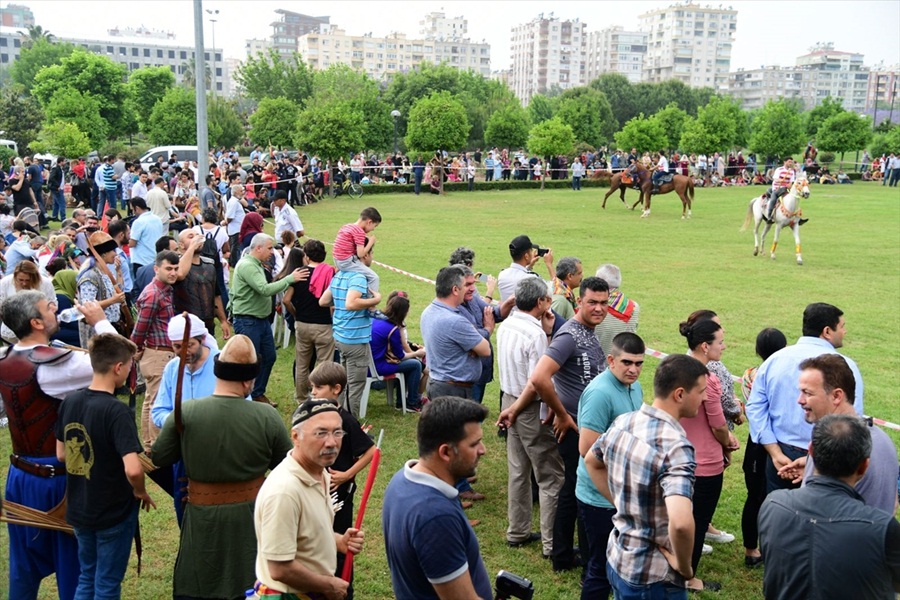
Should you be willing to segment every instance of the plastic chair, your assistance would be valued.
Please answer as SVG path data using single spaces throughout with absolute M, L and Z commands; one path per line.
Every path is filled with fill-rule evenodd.
M 398 382 L 401 400 L 402 413 L 412 412 L 407 407 L 407 398 L 405 378 L 401 373 L 384 375 L 379 375 L 376 368 L 373 355 L 370 348 L 368 353 L 369 357 L 369 362 L 368 373 L 362 397 L 360 403 L 360 413 L 359 418 L 362 419 L 366 416 L 368 400 L 371 386 L 375 381 L 383 381 L 386 385 L 385 393 L 386 391 L 387 402 L 389 407 L 393 405 L 393 383 Z

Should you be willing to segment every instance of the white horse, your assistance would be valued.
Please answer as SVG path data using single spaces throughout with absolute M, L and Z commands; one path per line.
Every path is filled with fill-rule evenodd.
M 792 185 L 788 193 L 779 199 L 774 211 L 775 229 L 773 243 L 771 249 L 771 257 L 774 261 L 781 228 L 788 227 L 793 231 L 797 264 L 803 265 L 799 233 L 799 221 L 802 215 L 799 204 L 799 197 L 808 198 L 810 194 L 809 185 L 805 177 L 797 179 Z M 755 223 L 754 232 L 755 245 L 754 256 L 759 255 L 763 247 L 765 238 L 771 226 L 765 218 L 768 194 L 764 194 L 751 200 L 741 231 L 745 231 L 752 217 Z M 761 236 L 759 234 L 760 223 L 766 224 Z

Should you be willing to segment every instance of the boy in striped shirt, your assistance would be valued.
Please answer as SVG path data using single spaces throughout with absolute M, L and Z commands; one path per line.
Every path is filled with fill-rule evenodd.
M 373 207 L 362 209 L 358 221 L 342 226 L 338 232 L 333 247 L 333 254 L 336 265 L 340 271 L 361 273 L 365 276 L 368 289 L 376 293 L 379 288 L 379 276 L 361 260 L 369 254 L 376 241 L 375 237 L 371 232 L 383 221 L 380 213 Z

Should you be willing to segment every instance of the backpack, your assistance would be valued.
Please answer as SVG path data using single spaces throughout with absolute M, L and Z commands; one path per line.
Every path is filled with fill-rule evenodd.
M 214 231 L 204 233 L 205 240 L 200 250 L 200 255 L 211 259 L 214 261 L 218 260 L 219 256 L 218 246 L 216 240 L 219 231 L 221 227 L 217 227 Z

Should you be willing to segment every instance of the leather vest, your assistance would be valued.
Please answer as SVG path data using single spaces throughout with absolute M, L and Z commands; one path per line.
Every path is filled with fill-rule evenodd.
M 66 361 L 71 356 L 72 350 L 41 346 L 25 350 L 16 350 L 11 347 L 0 349 L 0 396 L 3 400 L 8 416 L 13 452 L 19 455 L 40 457 L 47 456 L 56 456 L 56 441 L 54 429 L 58 416 L 59 399 L 51 397 L 42 390 L 37 380 L 38 367 L 42 365 L 57 365 Z

